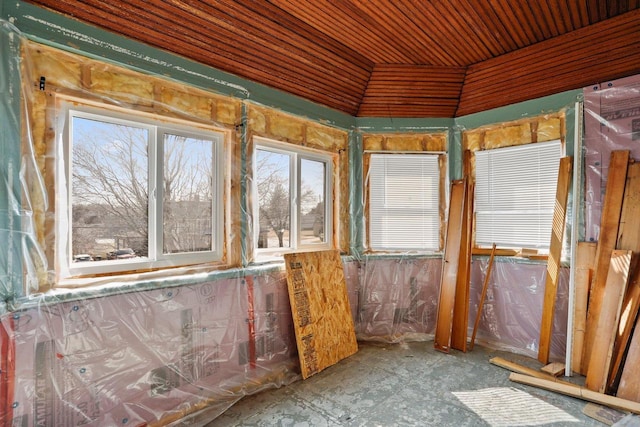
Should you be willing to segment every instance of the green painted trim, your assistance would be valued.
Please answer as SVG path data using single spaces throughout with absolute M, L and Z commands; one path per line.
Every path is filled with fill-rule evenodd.
M 575 102 L 582 98 L 582 89 L 559 93 L 541 98 L 510 105 L 482 112 L 460 117 L 455 119 L 455 124 L 464 129 L 472 129 L 491 124 L 512 121 L 527 117 L 535 116 L 546 113 L 555 112 L 567 107 L 573 107 Z
M 250 101 L 341 128 L 348 129 L 354 127 L 354 118 L 350 115 L 261 84 L 256 83 L 138 42 L 67 17 L 20 0 L 15 0 L 6 5 L 3 15 L 11 19 L 24 35 L 35 41 L 89 57 L 112 63 L 149 74 L 167 77 L 216 93 Z
M 441 132 L 447 130 L 454 125 L 454 119 L 446 118 L 378 118 L 357 117 L 355 120 L 357 130 L 363 133 L 400 132 Z
M 364 245 L 363 241 L 365 232 L 364 219 L 364 212 L 363 189 L 364 184 L 363 173 L 363 155 L 362 134 L 358 132 L 349 132 L 349 166 L 350 218 L 349 222 L 350 244 L 349 253 L 354 256 L 359 254 L 363 251 Z
M 20 38 L 16 36 L 16 28 L 7 21 L 0 20 L 0 52 L 4 52 L 0 65 L 0 123 L 2 123 L 0 134 L 0 210 L 0 241 L 4 246 L 0 253 L 0 300 L 8 302 L 16 298 L 24 295 L 22 255 L 25 242 L 22 231 L 22 214 L 30 214 L 20 209 L 16 211 L 15 206 L 20 204 L 22 196 L 22 189 L 20 184 L 21 154 L 21 89 L 20 66 Z

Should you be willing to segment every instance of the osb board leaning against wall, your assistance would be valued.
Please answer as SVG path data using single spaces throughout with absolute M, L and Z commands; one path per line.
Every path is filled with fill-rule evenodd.
M 357 352 L 358 348 L 346 287 L 342 261 L 337 250 L 285 254 L 289 295 L 293 318 L 302 376 L 305 379 Z

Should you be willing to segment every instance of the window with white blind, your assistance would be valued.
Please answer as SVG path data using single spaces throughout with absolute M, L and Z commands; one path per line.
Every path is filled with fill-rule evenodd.
M 500 247 L 523 248 L 533 248 L 545 251 L 549 248 L 560 157 L 562 156 L 562 146 L 560 140 L 546 142 L 475 152 L 476 177 L 475 196 L 476 230 L 476 246 L 490 246 L 494 243 Z
M 369 247 L 373 250 L 439 250 L 440 240 L 440 218 L 439 213 L 440 181 L 439 156 L 435 154 L 372 154 L 370 158 L 368 203 L 369 211 Z

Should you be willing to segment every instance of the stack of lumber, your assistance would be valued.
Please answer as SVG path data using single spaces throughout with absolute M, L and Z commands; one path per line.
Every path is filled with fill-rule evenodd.
M 576 307 L 574 315 L 574 333 L 572 363 L 574 371 L 586 376 L 585 387 L 589 390 L 616 396 L 640 403 L 640 377 L 637 373 L 640 368 L 640 327 L 636 327 L 640 305 L 640 269 L 637 262 L 640 251 L 640 164 L 630 159 L 629 151 L 614 151 L 611 157 L 603 206 L 599 238 L 597 244 L 582 242 L 578 245 L 575 266 Z

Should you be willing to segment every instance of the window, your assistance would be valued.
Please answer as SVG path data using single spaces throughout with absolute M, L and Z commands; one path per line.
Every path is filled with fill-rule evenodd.
M 440 179 L 439 154 L 372 154 L 370 158 L 368 211 L 369 215 L 369 245 L 371 250 L 425 250 L 438 251 L 440 244 L 440 217 L 439 213 L 440 195 Z
M 57 194 L 67 194 L 68 212 L 67 228 L 61 230 L 59 244 L 68 257 L 69 275 L 93 274 L 200 263 L 221 259 L 222 249 L 221 168 L 223 133 L 175 125 L 142 117 L 134 119 L 112 111 L 86 108 L 69 108 L 67 114 L 66 147 L 64 175 L 65 191 Z
M 494 243 L 500 247 L 523 248 L 532 248 L 545 250 L 549 248 L 559 165 L 559 160 L 562 154 L 562 147 L 559 140 L 555 141 L 481 151 L 475 153 L 476 177 L 475 199 L 476 225 L 476 246 L 490 246 Z
M 254 164 L 255 192 L 257 199 L 256 209 L 254 213 L 258 260 L 265 260 L 271 257 L 277 257 L 286 251 L 310 249 L 317 250 L 331 248 L 332 226 L 332 161 L 330 155 L 323 154 L 265 140 L 259 139 L 256 144 Z

